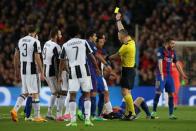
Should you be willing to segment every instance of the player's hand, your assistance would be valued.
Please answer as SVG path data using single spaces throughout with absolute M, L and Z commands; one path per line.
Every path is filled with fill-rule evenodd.
M 122 20 L 121 19 L 121 15 L 122 17 L 121 13 L 117 13 L 116 16 L 116 21 Z
M 183 79 L 187 80 L 188 78 L 189 77 L 185 74 L 183 74 L 182 78 L 183 76 Z
M 165 75 L 161 74 L 161 80 L 164 81 L 164 76 Z
M 110 57 L 109 59 L 110 56 L 109 55 L 105 57 L 105 58 L 108 64 L 110 61 Z
M 110 65 L 108 65 L 104 67 L 104 71 L 105 70 L 108 72 L 112 72 L 112 69 Z
M 101 71 L 98 69 L 96 69 L 96 73 L 99 77 L 101 75 Z
M 40 76 L 41 81 L 44 81 L 45 79 L 45 77 L 43 73 L 41 73 Z

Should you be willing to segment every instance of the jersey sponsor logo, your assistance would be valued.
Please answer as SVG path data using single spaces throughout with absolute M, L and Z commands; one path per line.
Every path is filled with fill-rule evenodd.
M 164 60 L 167 62 L 172 62 L 173 60 L 173 58 L 164 57 Z

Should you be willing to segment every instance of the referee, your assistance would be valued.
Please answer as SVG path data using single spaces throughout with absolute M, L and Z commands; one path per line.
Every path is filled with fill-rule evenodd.
M 136 51 L 135 42 L 124 28 L 121 21 L 121 15 L 119 12 L 116 16 L 116 19 L 118 31 L 118 38 L 122 44 L 118 52 L 112 55 L 107 57 L 107 59 L 112 60 L 120 57 L 121 59 L 121 64 L 122 68 L 121 79 L 120 83 L 121 85 L 122 94 L 126 104 L 126 112 L 123 118 L 121 119 L 127 120 L 131 120 L 135 119 L 135 115 L 134 105 L 131 93 L 130 93 L 134 86 L 134 81 L 136 73 L 135 70 L 135 57 Z

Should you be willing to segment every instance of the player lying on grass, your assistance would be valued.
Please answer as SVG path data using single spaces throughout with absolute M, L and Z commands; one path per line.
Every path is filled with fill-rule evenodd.
M 148 107 L 143 97 L 137 97 L 135 101 L 134 102 L 135 111 L 136 115 L 136 118 L 138 118 L 141 112 L 141 108 L 145 113 L 146 115 L 146 119 L 151 119 L 151 115 Z M 115 107 L 114 106 L 112 115 L 110 112 L 110 114 L 104 113 L 102 114 L 103 118 L 110 119 L 121 119 L 125 113 L 126 111 L 126 105 L 124 101 L 125 100 L 123 100 L 120 106 L 121 107 Z

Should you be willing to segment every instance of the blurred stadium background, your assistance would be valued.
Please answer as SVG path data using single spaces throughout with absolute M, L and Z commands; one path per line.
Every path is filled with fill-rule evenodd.
M 50 28 L 55 25 L 61 28 L 63 39 L 60 43 L 62 43 L 69 39 L 69 32 L 67 32 L 69 25 L 74 22 L 79 25 L 82 38 L 86 30 L 90 29 L 94 29 L 98 32 L 106 34 L 107 43 L 104 45 L 109 55 L 117 50 L 120 46 L 117 35 L 117 31 L 113 12 L 115 7 L 115 0 L 0 0 L 0 6 L 1 11 L 0 16 L 0 105 L 8 106 L 14 104 L 17 96 L 20 92 L 20 83 L 16 83 L 14 79 L 13 58 L 14 50 L 19 39 L 26 34 L 25 26 L 29 21 L 31 19 L 35 19 L 34 23 L 37 27 L 38 35 L 42 45 L 48 40 L 49 32 Z M 177 46 L 176 49 L 184 68 L 189 78 L 187 82 L 181 81 L 181 87 L 179 95 L 179 103 L 182 105 L 190 105 L 192 106 L 196 104 L 196 47 L 195 49 L 196 42 L 196 4 L 195 0 L 121 0 L 121 5 L 120 5 L 123 15 L 123 22 L 130 33 L 136 39 L 137 51 L 137 74 L 135 86 L 133 93 L 134 98 L 138 96 L 143 96 L 151 105 L 154 94 L 155 73 L 156 63 L 156 49 L 159 47 L 166 36 L 172 36 L 178 41 L 185 41 L 182 46 Z M 108 76 L 106 78 L 111 91 L 111 99 L 113 105 L 117 105 L 121 102 L 121 97 L 119 89 L 120 71 L 120 61 L 113 61 L 112 66 L 113 64 L 114 71 Z M 42 88 L 41 95 L 41 99 L 42 105 L 47 105 L 49 94 L 49 88 Z M 164 104 L 164 98 L 163 101 L 159 104 Z M 186 46 L 188 42 L 191 46 Z M 44 82 L 42 86 L 47 86 Z

